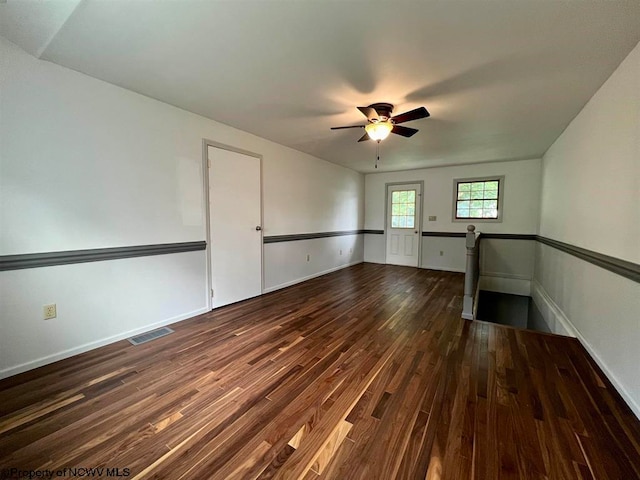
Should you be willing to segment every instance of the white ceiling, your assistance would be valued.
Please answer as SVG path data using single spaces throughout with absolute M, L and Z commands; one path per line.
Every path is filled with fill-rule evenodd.
M 540 157 L 640 39 L 640 1 L 450 0 L 446 1 L 328 0 L 181 0 L 9 0 L 0 6 L 1 34 L 34 55 L 361 172 L 374 171 L 375 143 L 356 141 L 364 133 L 358 129 L 331 131 L 329 127 L 362 123 L 365 119 L 354 107 L 383 101 L 396 105 L 395 114 L 425 105 L 432 117 L 404 124 L 421 130 L 410 139 L 393 135 L 381 144 L 381 171 L 486 161 Z

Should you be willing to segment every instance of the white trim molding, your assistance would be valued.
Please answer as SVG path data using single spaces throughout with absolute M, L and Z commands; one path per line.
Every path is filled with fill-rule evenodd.
M 436 266 L 427 265 L 423 265 L 419 268 L 431 270 L 442 271 L 458 273 L 465 273 L 464 269 L 450 267 Z
M 524 296 L 531 296 L 531 280 L 527 275 L 506 274 L 491 272 L 481 272 L 479 281 L 481 290 Z
M 579 338 L 579 333 L 575 327 L 563 311 L 550 296 L 538 281 L 534 279 L 531 286 L 531 295 L 533 300 L 541 314 L 550 331 L 555 334 Z

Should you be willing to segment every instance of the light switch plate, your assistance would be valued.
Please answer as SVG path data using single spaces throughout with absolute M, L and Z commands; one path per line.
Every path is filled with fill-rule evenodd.
M 428 219 L 430 221 L 435 221 L 437 220 L 437 216 L 429 216 Z

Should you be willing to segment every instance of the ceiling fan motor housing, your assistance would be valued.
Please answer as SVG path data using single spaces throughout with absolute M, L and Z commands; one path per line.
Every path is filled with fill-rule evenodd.
M 370 119 L 370 121 L 375 122 L 383 122 L 389 120 L 391 116 L 393 109 L 393 105 L 388 103 L 375 103 L 368 106 L 368 108 L 374 109 L 378 114 L 378 119 Z

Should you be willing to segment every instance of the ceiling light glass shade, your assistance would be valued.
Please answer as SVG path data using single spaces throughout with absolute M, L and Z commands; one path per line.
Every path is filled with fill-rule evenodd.
M 372 140 L 379 141 L 386 139 L 390 133 L 393 128 L 393 124 L 388 121 L 383 122 L 370 123 L 365 126 L 365 129 L 367 133 Z

